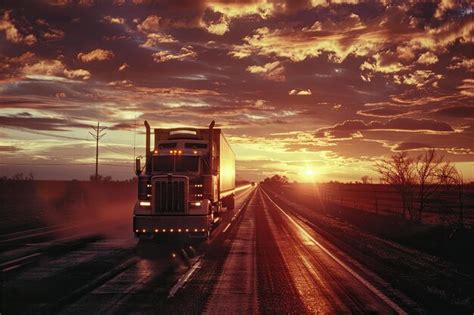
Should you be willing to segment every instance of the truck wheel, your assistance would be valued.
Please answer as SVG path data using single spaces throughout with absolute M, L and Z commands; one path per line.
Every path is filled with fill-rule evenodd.
M 226 208 L 229 210 L 233 210 L 235 207 L 235 200 L 233 195 L 231 196 L 229 196 L 226 203 Z

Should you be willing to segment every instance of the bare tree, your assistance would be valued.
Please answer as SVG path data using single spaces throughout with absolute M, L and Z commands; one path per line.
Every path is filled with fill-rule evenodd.
M 423 213 L 429 208 L 434 206 L 435 201 L 442 199 L 449 199 L 453 189 L 456 189 L 459 218 L 460 222 L 463 222 L 464 183 L 462 177 L 453 165 L 444 161 L 444 156 L 438 154 L 434 149 L 431 149 L 413 159 L 405 152 L 401 152 L 394 155 L 389 159 L 383 160 L 376 164 L 376 170 L 381 176 L 381 181 L 394 186 L 401 196 L 403 209 L 403 218 L 407 211 L 411 220 L 422 221 Z M 438 203 L 436 205 L 442 213 L 447 213 L 447 205 Z M 448 193 L 448 195 L 442 198 L 442 193 Z
M 438 190 L 441 184 L 439 180 L 439 171 L 443 166 L 443 164 L 450 164 L 448 163 L 443 163 L 443 156 L 439 156 L 434 149 L 430 149 L 423 154 L 417 157 L 415 163 L 415 177 L 418 190 L 417 198 L 418 206 L 418 211 L 415 215 L 415 220 L 420 221 L 425 208 L 427 208 Z
M 380 175 L 381 182 L 392 185 L 400 195 L 402 200 L 402 215 L 405 219 L 407 211 L 409 213 L 411 218 L 413 218 L 413 185 L 415 182 L 415 175 L 414 160 L 405 152 L 401 152 L 394 155 L 389 158 L 376 163 L 375 169 Z

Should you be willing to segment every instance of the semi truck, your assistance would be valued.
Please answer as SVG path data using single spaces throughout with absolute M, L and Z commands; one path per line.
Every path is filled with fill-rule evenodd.
M 213 228 L 220 222 L 222 211 L 234 209 L 235 177 L 235 155 L 221 129 L 214 128 L 216 122 L 212 121 L 208 128 L 176 128 L 166 129 L 162 128 L 154 129 L 154 146 L 151 150 L 151 127 L 145 120 L 146 137 L 145 142 L 145 159 L 143 168 L 140 157 L 136 159 L 136 174 L 138 178 L 138 197 L 134 208 L 133 227 L 135 235 L 140 238 L 153 238 L 160 235 L 180 234 L 191 238 L 208 239 Z

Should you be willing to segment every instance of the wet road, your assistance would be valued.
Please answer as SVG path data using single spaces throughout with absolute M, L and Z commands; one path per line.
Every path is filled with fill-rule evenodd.
M 56 255 L 48 255 L 31 266 L 3 274 L 2 291 L 2 314 L 19 313 L 59 313 L 70 314 L 99 313 L 117 314 L 122 313 L 197 313 L 220 314 L 281 313 L 289 314 L 320 313 L 324 314 L 345 313 L 404 313 L 403 308 L 371 279 L 372 275 L 354 266 L 349 256 L 335 249 L 297 217 L 278 206 L 260 187 L 241 191 L 236 201 L 236 211 L 224 213 L 222 222 L 213 233 L 209 241 L 191 246 L 174 242 L 148 243 L 139 244 L 130 234 L 130 222 L 117 226 L 106 237 Z

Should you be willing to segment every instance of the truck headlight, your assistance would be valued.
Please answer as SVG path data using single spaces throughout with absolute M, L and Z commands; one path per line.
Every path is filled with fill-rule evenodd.
M 199 207 L 201 206 L 201 202 L 199 201 L 195 202 L 191 202 L 190 204 L 192 205 L 190 206 Z
M 151 202 L 149 201 L 140 201 L 139 204 L 141 207 L 147 207 L 151 206 Z

